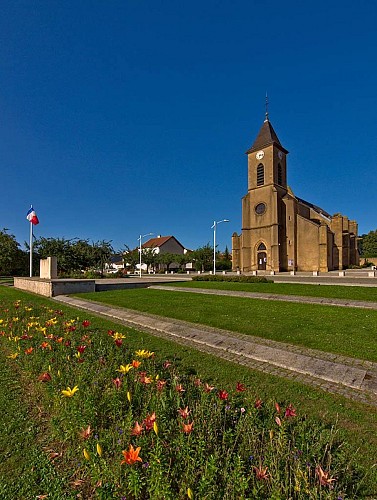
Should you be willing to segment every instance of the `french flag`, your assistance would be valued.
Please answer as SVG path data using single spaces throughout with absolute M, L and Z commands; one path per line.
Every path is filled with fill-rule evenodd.
M 35 225 L 39 224 L 39 220 L 32 206 L 31 206 L 28 212 L 26 217 L 28 221 L 34 225 Z

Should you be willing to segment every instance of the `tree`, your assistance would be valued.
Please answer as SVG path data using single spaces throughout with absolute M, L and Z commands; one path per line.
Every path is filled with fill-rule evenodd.
M 377 230 L 373 230 L 366 234 L 362 235 L 361 244 L 361 252 L 363 257 L 377 257 Z
M 123 255 L 123 259 L 125 266 L 125 267 L 129 267 L 130 269 L 135 270 L 137 265 L 139 262 L 139 252 L 138 248 L 131 250 L 129 246 L 125 245 L 123 250 L 121 251 Z
M 153 270 L 151 271 L 155 271 L 156 265 L 158 261 L 158 254 L 156 253 L 154 248 L 142 248 L 142 265 L 143 263 L 147 265 L 147 269 L 151 268 Z
M 104 271 L 105 265 L 110 263 L 111 256 L 114 252 L 113 245 L 112 247 L 111 241 L 100 240 L 92 244 L 93 250 L 93 262 L 95 267 L 99 268 L 102 276 Z
M 170 265 L 173 263 L 179 263 L 179 259 L 180 255 L 178 254 L 170 253 L 166 252 L 168 253 L 162 253 L 158 254 L 158 263 L 164 265 L 162 266 L 166 266 L 166 271 L 169 272 Z
M 194 260 L 195 269 L 202 272 L 210 270 L 213 266 L 213 249 L 208 242 L 206 246 L 200 247 L 192 252 L 193 262 Z
M 0 231 L 0 275 L 5 275 L 9 276 L 18 275 L 26 275 L 28 262 L 27 253 L 23 251 L 19 248 L 20 246 L 14 235 L 8 233 L 8 229 L 4 228 Z

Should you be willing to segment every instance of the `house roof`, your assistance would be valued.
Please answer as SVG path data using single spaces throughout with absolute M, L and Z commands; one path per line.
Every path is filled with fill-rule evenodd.
M 162 236 L 158 237 L 152 238 L 145 242 L 142 246 L 142 248 L 155 248 L 160 247 L 165 244 L 165 243 L 171 239 L 174 239 L 178 245 L 179 245 L 184 249 L 183 245 L 173 236 Z
M 249 154 L 255 151 L 262 149 L 267 146 L 274 144 L 278 146 L 283 152 L 288 153 L 288 152 L 281 144 L 277 136 L 277 135 L 268 119 L 266 119 L 263 124 L 260 130 L 256 139 L 250 149 L 246 151 L 246 154 Z

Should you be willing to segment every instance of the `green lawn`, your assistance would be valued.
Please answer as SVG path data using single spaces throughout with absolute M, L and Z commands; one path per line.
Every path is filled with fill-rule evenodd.
M 332 298 L 336 298 L 348 300 L 356 300 L 377 302 L 377 287 L 348 286 L 334 285 L 311 285 L 296 283 L 250 283 L 220 282 L 191 281 L 187 282 L 175 283 L 170 283 L 169 286 L 193 288 L 211 289 L 252 292 L 256 292 L 270 294 L 276 294 Z
M 78 295 L 83 298 L 168 317 L 179 319 L 279 341 L 377 362 L 377 311 L 361 309 L 261 300 L 235 297 L 191 294 L 186 292 L 145 289 L 130 289 Z

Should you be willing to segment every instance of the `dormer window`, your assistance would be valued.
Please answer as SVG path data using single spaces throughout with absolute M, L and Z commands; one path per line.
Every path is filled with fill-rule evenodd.
M 264 165 L 260 163 L 257 167 L 257 186 L 261 186 L 264 185 Z

